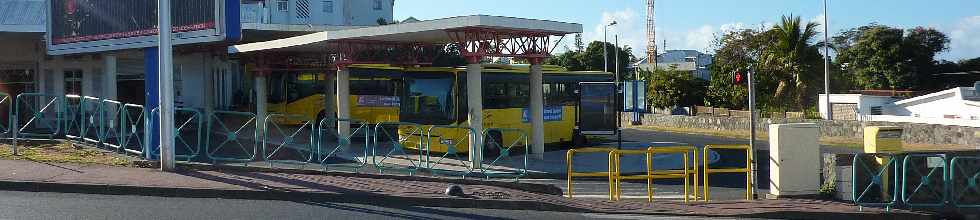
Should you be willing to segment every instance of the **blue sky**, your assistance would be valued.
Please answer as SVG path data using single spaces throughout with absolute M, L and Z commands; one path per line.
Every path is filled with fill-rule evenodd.
M 553 20 L 583 24 L 583 37 L 588 41 L 602 39 L 602 24 L 615 19 L 620 24 L 610 29 L 610 41 L 614 33 L 619 33 L 621 43 L 632 46 L 637 56 L 645 52 L 645 34 L 646 0 L 423 0 L 397 0 L 394 13 L 397 20 L 411 16 L 423 20 L 455 16 L 481 14 Z M 712 52 L 711 41 L 725 29 L 770 25 L 778 21 L 780 16 L 791 14 L 800 16 L 804 20 L 823 23 L 822 1 L 818 0 L 659 0 L 656 5 L 657 39 L 661 45 L 665 39 L 667 49 L 692 49 Z M 949 51 L 939 55 L 940 59 L 955 60 L 980 57 L 980 1 L 976 0 L 830 0 L 829 7 L 831 36 L 843 30 L 873 22 L 907 29 L 916 26 L 934 27 L 946 33 L 952 40 Z M 568 36 L 563 43 L 570 43 L 572 38 Z

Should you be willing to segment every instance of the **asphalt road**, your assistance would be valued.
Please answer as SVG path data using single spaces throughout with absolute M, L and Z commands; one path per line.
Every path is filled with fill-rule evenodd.
M 110 195 L 101 195 L 61 193 L 0 191 L 0 219 L 138 219 L 142 220 L 159 219 L 275 219 L 279 220 L 292 219 L 355 219 L 359 220 L 380 219 L 558 219 L 566 220 L 585 219 L 701 219 L 697 218 L 677 216 L 610 215 L 604 214 L 535 211 L 429 207 L 407 205 L 394 207 L 385 207 L 362 204 L 328 203 L 308 201 L 301 202 L 262 200 L 221 199 L 209 198 L 186 198 Z

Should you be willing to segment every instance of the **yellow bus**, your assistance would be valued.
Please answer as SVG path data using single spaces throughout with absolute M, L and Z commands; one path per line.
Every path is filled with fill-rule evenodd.
M 373 125 L 380 122 L 408 122 L 422 125 L 426 130 L 430 126 L 467 126 L 466 68 L 446 67 L 398 67 L 374 64 L 370 65 L 353 65 L 348 68 L 351 75 L 350 117 Z M 484 128 L 520 129 L 530 134 L 531 126 L 527 116 L 529 111 L 529 67 L 525 65 L 503 65 L 485 64 L 483 68 L 483 104 Z M 576 136 L 577 91 L 580 82 L 611 82 L 614 78 L 613 74 L 602 72 L 571 72 L 557 66 L 543 66 L 544 84 L 545 143 L 550 145 L 584 140 L 584 136 Z M 321 119 L 325 117 L 323 87 L 324 74 L 293 71 L 270 74 L 270 85 L 269 112 L 303 116 L 304 120 Z M 408 129 L 400 128 L 399 134 L 408 140 L 406 147 L 413 149 L 419 141 L 423 140 L 422 134 L 410 135 Z M 490 134 L 486 139 L 492 138 L 498 143 L 512 143 L 517 134 Z M 429 151 L 446 152 L 447 146 L 441 143 L 429 143 Z M 460 134 L 467 131 L 459 129 L 444 129 L 436 132 L 444 134 Z M 468 152 L 468 145 L 456 145 L 456 151 L 462 153 Z M 300 124 L 303 120 L 294 120 L 279 123 Z
M 406 68 L 403 77 L 403 86 L 401 112 L 401 121 L 415 123 L 423 125 L 468 126 L 466 93 L 466 70 L 462 68 Z M 484 65 L 482 73 L 484 128 L 520 129 L 530 135 L 531 127 L 528 117 L 530 99 L 528 70 L 528 65 Z M 580 82 L 612 82 L 614 75 L 602 72 L 570 72 L 556 66 L 545 66 L 543 70 L 544 91 L 545 141 L 546 145 L 573 142 L 575 138 L 585 138 L 576 134 L 576 111 L 578 98 L 576 91 Z M 485 139 L 492 139 L 497 143 L 513 143 L 519 134 L 498 134 L 490 133 Z M 405 146 L 412 149 L 421 138 L 408 134 L 414 129 L 401 129 L 400 134 L 410 142 Z M 447 146 L 438 140 L 427 144 L 431 152 L 447 152 Z M 438 133 L 458 137 L 467 131 L 460 129 L 441 129 Z M 455 151 L 461 153 L 468 152 L 468 145 L 458 144 Z
M 386 65 L 368 65 L 360 64 L 349 67 L 350 77 L 350 112 L 352 118 L 358 119 L 370 124 L 387 121 L 399 121 L 399 105 L 400 97 L 397 93 L 401 84 L 400 79 L 403 69 Z M 321 73 L 298 71 L 283 71 L 270 74 L 269 87 L 268 112 L 299 116 L 300 117 L 277 122 L 285 124 L 301 124 L 306 121 L 316 119 L 316 123 L 328 116 L 325 110 L 324 95 L 326 74 L 335 74 L 335 72 Z M 329 115 L 334 118 L 337 115 Z

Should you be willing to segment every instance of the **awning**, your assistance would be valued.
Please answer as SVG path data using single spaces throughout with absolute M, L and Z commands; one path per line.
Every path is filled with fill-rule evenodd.
M 581 33 L 583 29 L 581 24 L 521 18 L 480 15 L 473 15 L 415 22 L 322 32 L 275 40 L 230 46 L 227 51 L 231 54 L 255 52 L 324 52 L 328 50 L 327 44 L 335 41 L 352 40 L 403 43 L 445 44 L 454 42 L 446 32 L 456 29 L 476 28 L 503 31 L 521 31 L 541 33 L 552 35 L 565 35 L 573 33 Z

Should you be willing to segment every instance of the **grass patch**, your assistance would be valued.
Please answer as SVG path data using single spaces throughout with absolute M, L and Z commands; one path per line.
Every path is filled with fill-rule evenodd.
M 129 166 L 133 160 L 132 158 L 98 149 L 74 144 L 68 142 L 52 141 L 45 141 L 43 142 L 35 141 L 18 144 L 19 155 L 13 155 L 10 144 L 0 144 L 0 159 L 7 160 L 25 160 L 41 162 L 60 163 L 93 164 L 115 166 Z

